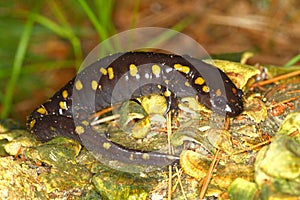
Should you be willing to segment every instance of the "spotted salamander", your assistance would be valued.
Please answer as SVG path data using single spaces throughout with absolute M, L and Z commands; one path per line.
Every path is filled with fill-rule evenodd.
M 178 159 L 178 157 L 156 152 L 143 152 L 125 148 L 112 142 L 103 134 L 96 132 L 91 124 L 90 115 L 115 103 L 142 96 L 158 93 L 163 94 L 166 98 L 170 110 L 176 107 L 176 97 L 196 95 L 198 101 L 217 113 L 231 117 L 238 116 L 243 110 L 242 91 L 236 87 L 228 77 L 219 69 L 211 65 L 194 58 L 187 56 L 181 56 L 168 54 L 147 52 L 127 52 L 110 55 L 99 60 L 84 69 L 56 93 L 46 102 L 34 110 L 28 118 L 27 124 L 30 131 L 36 136 L 38 140 L 45 142 L 57 136 L 65 136 L 76 140 L 96 151 L 112 159 L 128 163 L 152 165 L 153 166 L 163 166 Z

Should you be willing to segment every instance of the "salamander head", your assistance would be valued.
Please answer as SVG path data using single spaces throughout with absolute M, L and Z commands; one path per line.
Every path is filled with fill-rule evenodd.
M 239 115 L 243 110 L 243 94 L 242 90 L 234 88 L 236 89 L 232 90 L 235 92 L 226 92 L 226 97 L 225 95 L 219 96 L 215 94 L 212 94 L 210 98 L 211 109 L 215 112 L 222 115 L 226 115 L 230 117 L 235 117 Z

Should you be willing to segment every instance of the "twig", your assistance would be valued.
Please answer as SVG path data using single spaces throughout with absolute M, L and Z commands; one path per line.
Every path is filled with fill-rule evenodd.
M 113 115 L 106 117 L 100 119 L 92 122 L 91 123 L 92 126 L 100 124 L 106 122 L 114 120 L 120 118 L 120 114 L 117 114 Z
M 180 174 L 180 172 L 177 166 L 175 168 L 178 179 L 178 182 L 180 186 L 181 191 L 183 195 L 183 198 L 186 200 L 187 200 L 187 198 L 182 184 L 181 179 L 182 169 Z M 174 191 L 176 187 L 174 187 L 173 191 Z
M 170 111 L 167 115 L 166 121 L 167 125 L 168 144 L 168 152 L 171 156 L 172 153 L 171 146 L 171 136 L 172 132 L 171 121 L 171 113 Z M 168 188 L 168 200 L 171 200 L 172 196 L 172 167 L 173 166 L 169 165 L 169 171 Z
M 229 130 L 230 122 L 230 118 L 226 116 L 224 126 L 223 130 L 224 129 L 225 130 Z
M 213 171 L 217 165 L 219 161 L 218 155 L 220 151 L 218 148 L 215 154 L 209 169 L 208 172 L 208 173 L 204 180 L 203 179 L 203 184 L 200 192 L 200 196 L 199 200 L 202 200 L 204 197 L 209 184 L 212 176 L 213 175 Z
M 294 131 L 288 135 L 291 137 L 296 137 L 300 132 L 297 130 Z
M 281 80 L 289 78 L 300 74 L 300 70 L 299 70 L 289 73 L 278 76 L 267 80 L 256 83 L 255 83 L 250 87 L 252 88 L 261 86 L 265 85 Z
M 282 104 L 290 102 L 296 100 L 300 98 L 300 96 L 295 96 L 297 97 L 293 97 L 282 101 L 275 104 L 270 105 L 268 108 L 269 109 L 277 106 Z
M 287 94 L 289 94 L 300 93 L 300 90 L 295 90 L 291 91 L 288 91 Z
M 263 146 L 272 142 L 271 141 L 270 139 L 268 140 L 267 140 L 258 144 L 252 146 L 245 149 L 243 149 L 239 151 L 233 153 L 232 155 L 235 155 L 246 152 L 247 151 L 256 149 L 258 147 Z
M 111 107 L 106 108 L 97 112 L 90 116 L 90 119 L 92 119 L 96 117 L 98 117 L 113 110 L 113 109 L 112 105 Z

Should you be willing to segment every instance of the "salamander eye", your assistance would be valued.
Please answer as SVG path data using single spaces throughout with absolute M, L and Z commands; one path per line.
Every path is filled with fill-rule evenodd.
M 242 98 L 244 94 L 242 90 L 238 89 L 237 90 L 237 96 L 240 98 Z

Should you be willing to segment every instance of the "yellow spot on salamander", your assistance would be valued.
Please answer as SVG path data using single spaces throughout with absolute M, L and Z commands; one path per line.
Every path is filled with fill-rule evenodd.
M 223 95 L 222 94 L 221 90 L 219 89 L 216 90 L 216 95 L 219 96 Z
M 67 90 L 63 90 L 62 93 L 63 98 L 66 99 L 68 96 L 69 95 Z
M 109 150 L 111 146 L 111 144 L 107 142 L 103 143 L 103 148 L 107 150 Z
M 98 85 L 97 81 L 93 80 L 92 79 L 91 86 L 93 90 L 96 90 L 98 86 Z
M 158 65 L 153 65 L 152 68 L 152 73 L 157 76 L 159 76 L 161 72 L 161 67 Z
M 187 81 L 186 80 L 185 84 L 188 88 L 189 87 L 191 86 L 189 82 Z
M 89 122 L 86 120 L 82 121 L 81 123 L 86 126 L 89 125 Z
M 101 67 L 99 71 L 104 75 L 107 75 L 107 70 L 105 68 Z
M 181 72 L 187 74 L 190 72 L 190 68 L 188 66 L 184 66 L 180 64 L 174 64 L 174 69 L 176 69 L 176 70 Z
M 208 86 L 204 85 L 202 88 L 202 91 L 208 93 L 209 91 L 210 90 Z
M 47 113 L 46 109 L 43 107 L 41 107 L 37 109 L 37 112 L 44 115 L 45 114 Z
M 206 82 L 205 81 L 202 77 L 197 77 L 199 78 L 196 78 L 194 83 L 198 85 L 202 85 Z
M 233 93 L 234 94 L 236 95 L 237 94 L 237 90 L 234 88 L 231 89 Z
M 130 64 L 129 68 L 129 72 L 131 76 L 136 76 L 138 72 L 138 69 L 136 65 L 132 64 Z
M 157 85 L 157 86 L 160 90 L 162 88 L 161 85 Z
M 108 73 L 108 77 L 111 81 L 114 77 L 114 72 L 112 67 L 109 67 L 107 70 Z
M 150 159 L 150 155 L 146 153 L 145 152 L 142 156 L 143 159 L 145 160 L 149 160 Z
M 66 107 L 66 102 L 62 101 L 59 102 L 59 107 L 62 109 L 66 110 L 67 106 Z
M 164 93 L 165 98 L 166 97 L 169 97 L 171 94 L 172 93 L 168 90 L 167 89 Z
M 75 131 L 76 133 L 80 135 L 81 134 L 85 132 L 84 127 L 80 126 L 76 126 Z
M 81 90 L 83 87 L 82 82 L 79 80 L 77 80 L 75 84 L 75 88 L 78 90 Z
M 29 125 L 30 129 L 32 129 L 36 123 L 36 120 L 34 119 L 31 121 L 30 121 Z

